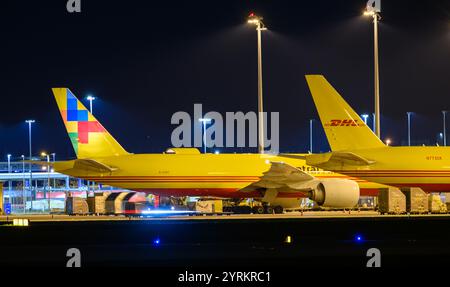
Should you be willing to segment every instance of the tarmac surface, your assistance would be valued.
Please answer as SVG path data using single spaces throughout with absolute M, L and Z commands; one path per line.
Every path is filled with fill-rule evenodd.
M 307 211 L 305 212 L 289 212 L 282 214 L 200 214 L 181 215 L 161 213 L 161 214 L 138 216 L 114 215 L 65 215 L 57 214 L 53 215 L 41 214 L 13 215 L 7 216 L 0 216 L 0 224 L 11 222 L 16 218 L 27 219 L 31 222 L 54 222 L 77 221 L 128 221 L 155 220 L 159 221 L 164 220 L 178 221 L 181 220 L 185 221 L 194 220 L 263 220 L 286 219 L 296 219 L 339 218 L 395 218 L 436 217 L 448 217 L 450 220 L 450 214 L 419 214 L 381 215 L 375 211 Z
M 298 212 L 279 215 L 241 215 L 187 216 L 138 218 L 119 216 L 100 216 L 30 215 L 26 216 L 30 221 L 29 226 L 12 226 L 13 217 L 0 217 L 0 266 L 55 266 L 64 267 L 70 258 L 66 255 L 69 249 L 75 248 L 81 252 L 81 266 L 115 266 L 188 268 L 253 268 L 258 271 L 267 268 L 294 267 L 347 268 L 365 268 L 369 258 L 368 251 L 373 248 L 380 250 L 382 266 L 388 268 L 397 268 L 446 266 L 450 255 L 450 215 L 421 215 L 381 216 L 374 212 L 366 211 L 347 213 L 341 212 Z

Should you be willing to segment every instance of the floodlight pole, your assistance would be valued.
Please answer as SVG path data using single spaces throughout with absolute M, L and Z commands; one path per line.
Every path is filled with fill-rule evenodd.
M 263 86 L 262 63 L 262 31 L 268 30 L 267 29 L 262 21 L 264 19 L 258 16 L 253 13 L 251 13 L 248 18 L 248 23 L 256 25 L 257 37 L 258 62 L 258 152 L 262 154 L 264 153 L 265 144 L 264 143 L 264 120 L 263 99 Z
M 378 13 L 374 13 L 373 17 L 374 31 L 374 69 L 375 91 L 375 131 L 376 135 L 380 138 L 380 132 L 381 134 L 380 127 L 380 94 L 379 71 L 379 62 L 378 39 L 378 25 L 379 17 L 380 17 Z
M 375 104 L 375 113 L 374 124 L 375 128 L 374 133 L 380 138 L 380 94 L 379 71 L 379 60 L 378 27 L 378 23 L 381 18 L 380 14 L 381 8 L 373 7 L 371 3 L 375 1 L 369 1 L 364 14 L 366 16 L 370 16 L 373 18 L 374 34 L 374 82 Z
M 31 206 L 31 210 L 32 209 L 33 203 L 33 201 L 35 198 L 33 190 L 33 184 L 32 179 L 33 181 L 32 172 L 32 166 L 31 162 L 32 158 L 32 135 L 31 131 L 32 127 L 32 124 L 35 123 L 35 120 L 26 120 L 27 125 L 28 123 L 29 135 L 29 159 L 30 161 L 29 166 L 30 180 L 29 184 L 30 188 Z
M 264 153 L 264 124 L 263 103 L 263 91 L 262 80 L 263 82 L 262 75 L 262 51 L 261 22 L 258 22 L 257 28 L 258 42 L 258 124 L 259 130 L 258 153 Z

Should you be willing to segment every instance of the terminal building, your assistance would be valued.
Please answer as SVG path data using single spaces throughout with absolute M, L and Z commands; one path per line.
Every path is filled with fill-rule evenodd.
M 29 212 L 34 213 L 38 212 L 63 211 L 65 204 L 65 199 L 70 196 L 74 196 L 86 198 L 96 192 L 101 192 L 105 191 L 114 192 L 124 191 L 108 186 L 104 186 L 91 182 L 54 172 L 46 167 L 27 163 L 21 161 L 19 162 L 0 162 L 0 181 L 3 185 L 3 198 L 5 213 L 25 213 Z

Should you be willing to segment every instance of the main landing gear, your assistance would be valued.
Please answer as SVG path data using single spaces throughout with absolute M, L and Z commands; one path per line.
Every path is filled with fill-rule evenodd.
M 262 205 L 257 205 L 259 206 L 254 206 L 252 210 L 254 214 L 282 214 L 284 210 L 282 206 L 276 205 L 278 206 Z

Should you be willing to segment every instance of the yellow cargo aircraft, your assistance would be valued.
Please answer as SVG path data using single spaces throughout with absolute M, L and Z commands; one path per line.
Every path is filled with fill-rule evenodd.
M 129 154 L 107 131 L 68 88 L 54 88 L 53 92 L 67 131 L 77 157 L 75 160 L 57 162 L 52 165 L 55 171 L 75 177 L 130 190 L 149 193 L 162 196 L 206 196 L 228 198 L 257 198 L 267 204 L 266 212 L 282 212 L 283 208 L 298 207 L 302 198 L 309 197 L 321 206 L 336 207 L 353 207 L 357 202 L 361 192 L 365 195 L 376 194 L 380 186 L 363 180 L 354 180 L 350 177 L 321 170 L 305 164 L 304 155 L 293 154 L 282 156 L 267 154 L 200 154 L 196 148 L 173 148 L 162 154 Z M 47 165 L 46 161 L 39 164 Z
M 332 152 L 322 154 L 306 155 L 306 164 L 373 182 L 394 186 L 401 188 L 417 187 L 422 189 L 426 192 L 450 192 L 450 147 L 397 147 L 387 146 L 377 137 L 357 114 L 322 75 L 307 75 L 306 79 L 331 148 Z

